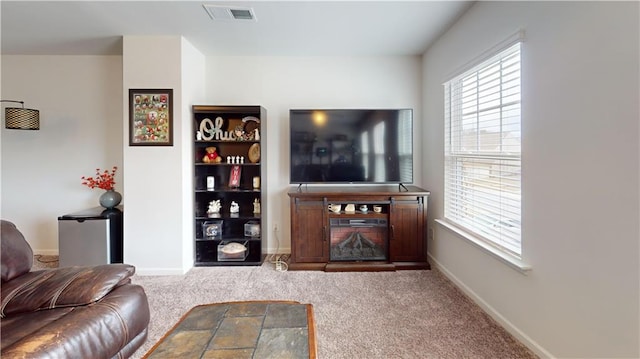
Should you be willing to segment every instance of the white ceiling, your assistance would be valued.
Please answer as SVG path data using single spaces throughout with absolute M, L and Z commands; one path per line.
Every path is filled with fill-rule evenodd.
M 62 55 L 91 55 L 122 54 L 121 39 L 123 35 L 177 35 L 185 38 L 206 55 L 324 56 L 411 55 L 422 54 L 434 40 L 448 28 L 471 5 L 473 1 L 413 1 L 147 1 L 0 1 L 1 21 L 1 54 Z M 213 21 L 202 4 L 229 5 L 234 8 L 251 8 L 258 20 Z

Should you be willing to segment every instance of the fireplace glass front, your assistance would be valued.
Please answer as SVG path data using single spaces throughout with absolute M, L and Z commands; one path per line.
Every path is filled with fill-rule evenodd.
M 388 224 L 386 219 L 363 218 L 332 218 L 330 221 L 330 261 L 386 261 L 388 258 L 388 237 L 387 233 L 388 229 Z

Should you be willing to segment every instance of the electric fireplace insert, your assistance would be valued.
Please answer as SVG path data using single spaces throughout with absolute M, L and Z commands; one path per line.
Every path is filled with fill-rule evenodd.
M 334 218 L 330 219 L 330 261 L 384 261 L 388 260 L 388 223 L 386 219 L 348 217 L 350 218 Z

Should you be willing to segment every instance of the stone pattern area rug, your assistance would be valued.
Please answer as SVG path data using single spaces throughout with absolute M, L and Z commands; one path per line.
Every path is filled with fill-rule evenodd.
M 234 302 L 200 305 L 189 310 L 169 332 L 145 354 L 144 358 L 154 359 L 163 358 L 231 358 L 235 359 L 290 358 L 308 358 L 315 359 L 317 355 L 312 305 L 286 301 L 252 301 L 250 302 Z

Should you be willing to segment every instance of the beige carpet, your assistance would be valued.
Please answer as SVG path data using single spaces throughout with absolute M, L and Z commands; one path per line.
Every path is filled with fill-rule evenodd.
M 277 272 L 272 264 L 266 263 L 259 267 L 220 267 L 194 268 L 184 276 L 135 277 L 134 282 L 142 285 L 148 294 L 152 313 L 149 340 L 133 357 L 141 356 L 187 311 L 195 305 L 219 302 L 254 300 L 290 300 L 313 304 L 316 320 L 318 357 L 331 359 L 348 358 L 536 358 L 531 352 L 516 341 L 436 270 L 425 271 L 371 272 L 329 273 L 310 271 Z
M 151 310 L 151 321 L 148 341 L 132 356 L 140 359 L 190 308 L 197 305 L 220 302 L 257 300 L 288 300 L 312 304 L 314 308 L 318 357 L 327 359 L 380 358 L 485 358 L 490 359 L 513 358 L 537 358 L 534 354 L 518 342 L 471 301 L 437 270 L 419 271 L 330 273 L 310 271 L 277 272 L 272 264 L 266 263 L 258 267 L 196 267 L 183 276 L 134 276 L 133 282 L 143 286 L 149 298 Z

